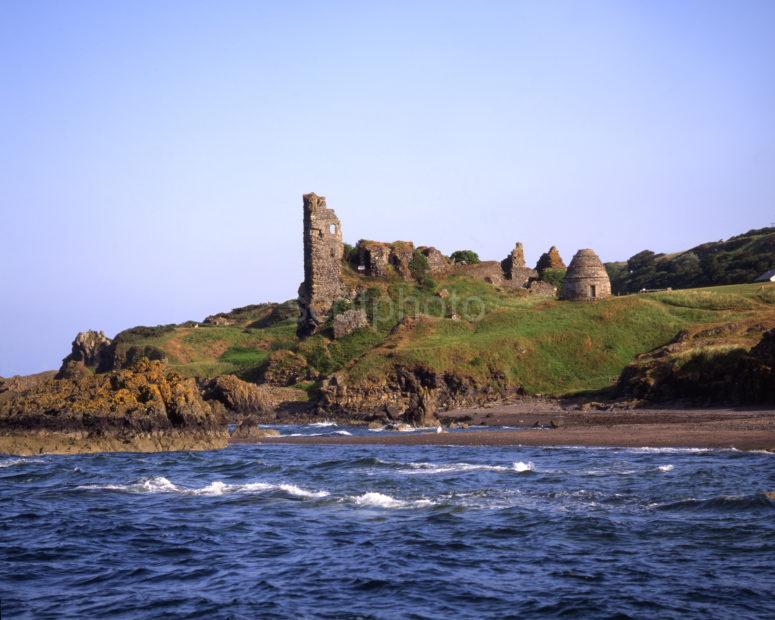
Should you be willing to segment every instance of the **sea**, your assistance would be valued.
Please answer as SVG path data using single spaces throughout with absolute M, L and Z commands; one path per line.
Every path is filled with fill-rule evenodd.
M 764 492 L 775 491 L 775 453 L 728 450 L 637 448 L 299 445 L 282 445 L 233 445 L 221 451 L 147 454 L 127 453 L 20 458 L 0 455 L 0 617 L 6 618 L 465 618 L 775 618 L 775 505 Z M 370 431 L 327 424 L 278 427 L 286 435 L 364 434 Z

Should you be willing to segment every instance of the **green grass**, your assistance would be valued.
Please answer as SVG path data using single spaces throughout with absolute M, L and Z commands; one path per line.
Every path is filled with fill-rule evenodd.
M 627 296 L 594 302 L 562 302 L 537 298 L 511 298 L 501 305 L 493 288 L 483 291 L 487 314 L 479 321 L 429 320 L 406 338 L 390 337 L 385 346 L 364 355 L 348 369 L 352 380 L 373 382 L 393 364 L 421 365 L 440 371 L 452 371 L 485 380 L 495 371 L 503 373 L 513 385 L 523 385 L 529 392 L 558 394 L 601 389 L 613 384 L 621 371 L 635 356 L 667 343 L 683 328 L 745 318 L 762 313 L 772 315 L 771 308 L 755 299 L 759 288 L 752 285 L 740 285 L 734 287 Z M 460 283 L 464 292 L 480 292 L 478 287 L 468 283 Z
M 132 344 L 158 346 L 178 371 L 189 376 L 211 377 L 231 372 L 252 380 L 271 351 L 281 349 L 296 350 L 323 375 L 343 370 L 350 382 L 378 381 L 396 365 L 421 365 L 440 371 L 450 371 L 488 382 L 494 373 L 502 373 L 512 385 L 520 385 L 534 393 L 562 394 L 601 389 L 612 385 L 623 368 L 637 355 L 668 343 L 681 329 L 761 317 L 775 318 L 775 285 L 750 284 L 621 296 L 595 302 L 565 302 L 499 290 L 487 283 L 461 275 L 438 280 L 435 291 L 425 290 L 409 282 L 368 280 L 368 292 L 354 303 L 375 318 L 372 326 L 335 341 L 325 332 L 300 342 L 295 335 L 295 318 L 265 322 L 266 327 L 232 326 L 211 326 L 140 329 L 132 333 Z M 396 328 L 401 318 L 426 315 L 413 329 Z M 447 318 L 455 313 L 461 320 Z

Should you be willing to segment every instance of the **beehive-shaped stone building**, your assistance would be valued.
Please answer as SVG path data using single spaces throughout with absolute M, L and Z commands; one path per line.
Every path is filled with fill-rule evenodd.
M 560 298 L 566 300 L 594 300 L 611 296 L 611 289 L 610 280 L 603 264 L 595 252 L 590 249 L 581 249 L 574 256 L 567 270 Z

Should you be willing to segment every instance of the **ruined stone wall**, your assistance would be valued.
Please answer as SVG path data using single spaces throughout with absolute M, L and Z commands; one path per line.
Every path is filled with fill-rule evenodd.
M 450 260 L 434 247 L 430 246 L 421 246 L 417 249 L 426 257 L 428 263 L 429 271 L 432 275 L 448 273 L 450 269 Z
M 334 303 L 341 294 L 341 275 L 343 254 L 344 250 L 340 222 L 333 210 L 327 208 L 325 197 L 311 193 L 303 195 L 304 223 L 303 237 L 304 247 L 304 272 L 305 278 L 299 289 L 299 300 L 300 314 L 298 330 L 300 336 L 307 336 L 313 334 L 325 323 Z
M 406 280 L 411 279 L 410 263 L 414 253 L 414 243 L 403 241 L 398 241 L 391 243 L 380 242 L 365 240 L 360 240 L 357 245 L 357 252 L 359 265 L 368 276 L 373 277 L 384 278 L 394 273 Z
M 556 246 L 551 246 L 548 252 L 542 254 L 537 263 L 536 270 L 540 273 L 547 269 L 566 269 L 566 265 L 562 259 Z
M 531 278 L 538 278 L 538 273 L 534 270 L 526 267 L 522 242 L 517 242 L 513 250 L 501 263 L 501 265 L 505 278 L 511 281 L 516 286 L 522 287 L 527 285 Z

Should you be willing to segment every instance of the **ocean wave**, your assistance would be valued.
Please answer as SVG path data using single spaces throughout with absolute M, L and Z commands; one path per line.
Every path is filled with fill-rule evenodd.
M 400 473 L 411 475 L 426 475 L 456 473 L 462 473 L 474 471 L 514 472 L 523 473 L 536 470 L 532 462 L 525 463 L 520 461 L 514 463 L 510 466 L 501 465 L 475 464 L 463 462 L 457 463 L 412 462 L 407 464 L 408 468 L 400 469 Z M 383 462 L 384 466 L 393 464 Z
M 285 435 L 281 435 L 281 437 L 309 437 L 332 436 L 336 435 L 345 436 L 350 436 L 353 434 L 345 430 L 337 430 L 332 432 L 306 433 L 293 433 Z
M 583 471 L 583 475 L 600 477 L 614 475 L 626 476 L 638 473 L 636 469 L 626 469 L 604 468 L 591 468 Z
M 311 491 L 292 484 L 285 483 L 277 484 L 258 482 L 239 484 L 230 484 L 219 481 L 214 481 L 201 488 L 193 488 L 175 484 L 165 477 L 158 477 L 142 479 L 134 483 L 122 485 L 82 485 L 75 488 L 79 490 L 103 490 L 123 492 L 137 494 L 159 494 L 170 493 L 197 496 L 218 496 L 241 493 L 263 493 L 273 491 L 280 491 L 293 497 L 314 498 L 323 498 L 330 494 L 326 491 Z
M 409 468 L 398 470 L 402 473 L 410 475 L 426 475 L 450 473 L 458 473 L 472 471 L 510 471 L 509 467 L 497 465 L 491 465 L 464 463 L 458 463 L 442 464 L 426 462 L 414 462 L 407 464 Z
M 385 494 L 377 492 L 367 492 L 357 496 L 352 496 L 347 498 L 357 505 L 364 507 L 374 507 L 392 509 L 419 508 L 432 506 L 436 503 L 426 498 L 418 500 L 401 500 Z
M 671 464 L 667 464 L 665 465 L 661 465 L 657 467 L 658 471 L 663 472 L 668 472 L 673 470 L 674 466 Z
M 734 512 L 762 508 L 775 508 L 775 501 L 771 500 L 764 492 L 751 495 L 739 496 L 721 496 L 705 499 L 689 498 L 672 502 L 652 504 L 648 507 L 659 510 L 682 510 L 701 511 L 706 510 Z
M 44 463 L 45 461 L 40 459 L 20 458 L 12 458 L 14 459 L 0 460 L 0 468 L 4 468 L 17 466 L 22 465 L 38 463 Z
M 314 427 L 334 427 L 339 425 L 335 422 L 329 421 L 323 421 L 319 422 L 311 423 L 307 426 Z

